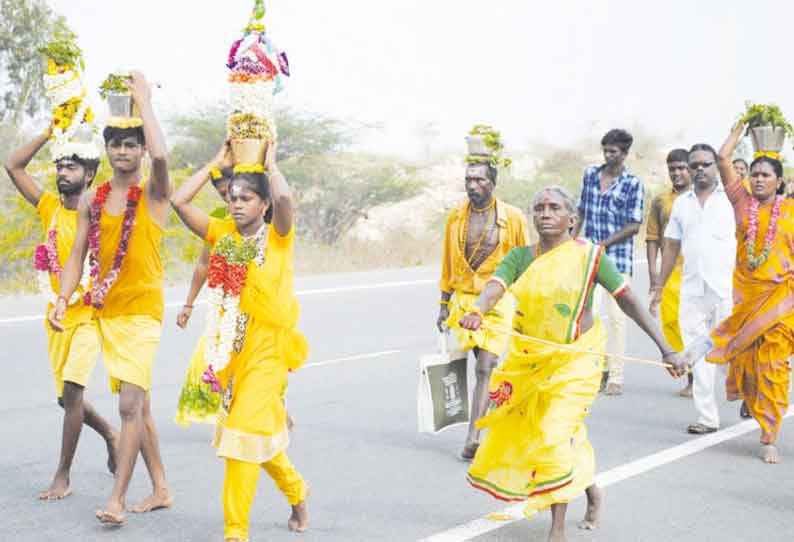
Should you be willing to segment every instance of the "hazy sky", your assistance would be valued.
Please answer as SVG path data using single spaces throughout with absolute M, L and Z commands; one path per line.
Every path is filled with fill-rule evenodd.
M 518 147 L 530 141 L 561 143 L 599 134 L 610 127 L 641 127 L 671 142 L 685 144 L 703 140 L 719 145 L 747 99 L 775 102 L 794 118 L 794 96 L 786 36 L 794 16 L 794 3 L 789 0 L 668 0 L 664 2 L 637 0 L 376 0 L 266 0 L 269 36 L 289 55 L 293 74 L 288 89 L 277 98 L 286 104 L 364 123 L 383 123 L 383 133 L 371 133 L 370 146 L 386 152 L 413 152 L 417 127 L 430 121 L 439 124 L 439 146 L 463 148 L 464 133 L 474 122 L 488 122 L 501 129 L 509 145 Z M 116 66 L 138 67 L 164 87 L 156 95 L 159 110 L 225 98 L 227 50 L 247 20 L 253 0 L 48 0 L 77 31 L 86 56 L 88 81 L 92 89 Z

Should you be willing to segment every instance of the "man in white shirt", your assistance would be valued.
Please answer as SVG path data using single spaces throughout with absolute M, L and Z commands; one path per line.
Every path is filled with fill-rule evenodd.
M 732 313 L 732 279 L 736 250 L 734 211 L 718 179 L 717 156 L 713 148 L 706 144 L 695 144 L 690 151 L 689 167 L 694 189 L 675 199 L 668 225 L 665 230 L 661 278 L 653 293 L 652 303 L 658 304 L 664 287 L 681 252 L 684 258 L 679 315 L 679 323 L 684 344 L 687 348 L 692 342 L 708 333 Z M 699 360 L 693 367 L 694 380 L 693 399 L 700 418 L 697 422 L 688 426 L 687 431 L 692 434 L 714 433 L 719 427 L 719 415 L 715 395 L 716 365 Z

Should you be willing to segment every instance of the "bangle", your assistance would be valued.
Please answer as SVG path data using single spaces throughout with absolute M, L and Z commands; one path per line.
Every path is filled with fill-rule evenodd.
M 68 305 L 68 300 L 65 296 L 61 295 L 58 295 L 56 301 L 64 301 L 65 304 Z
M 471 314 L 479 316 L 480 318 L 484 320 L 484 315 L 480 309 L 476 307 L 473 307 L 466 312 L 469 314 Z
M 445 300 L 441 299 L 439 303 L 444 306 L 449 306 L 449 300 Z
M 192 309 L 193 307 L 194 306 L 190 304 L 187 304 L 183 305 L 183 308 L 188 308 Z

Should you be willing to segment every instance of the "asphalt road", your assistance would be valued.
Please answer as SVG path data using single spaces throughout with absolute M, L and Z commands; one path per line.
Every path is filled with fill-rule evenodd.
M 303 310 L 301 325 L 313 347 L 309 365 L 291 377 L 288 404 L 297 424 L 289 454 L 312 487 L 310 532 L 297 536 L 285 530 L 289 507 L 264 474 L 252 514 L 251 537 L 259 541 L 412 541 L 426 539 L 450 542 L 460 540 L 495 541 L 544 540 L 551 520 L 545 513 L 530 521 L 497 522 L 480 519 L 506 505 L 469 488 L 464 478 L 466 465 L 457 459 L 465 428 L 457 426 L 437 436 L 417 435 L 415 404 L 418 356 L 433 351 L 437 294 L 435 269 L 420 268 L 300 279 L 296 283 Z M 176 329 L 174 306 L 167 311 L 165 329 L 154 371 L 153 406 L 160 434 L 162 452 L 175 501 L 173 509 L 129 518 L 128 526 L 115 530 L 100 527 L 92 515 L 110 491 L 113 479 L 104 471 L 104 443 L 89 429 L 84 430 L 72 474 L 73 496 L 62 502 L 38 502 L 36 493 L 48 485 L 58 457 L 62 413 L 55 403 L 41 320 L 41 301 L 30 297 L 6 298 L 0 311 L 0 364 L 4 381 L 0 410 L 0 540 L 123 541 L 218 541 L 223 535 L 220 496 L 224 467 L 210 446 L 211 427 L 181 428 L 172 422 L 183 375 L 203 323 L 204 307 L 197 308 L 188 331 Z M 785 422 L 780 447 L 788 462 L 768 467 L 755 458 L 758 436 L 755 429 L 712 446 L 684 434 L 685 426 L 696 419 L 691 401 L 675 396 L 680 384 L 655 367 L 628 366 L 625 395 L 617 398 L 599 397 L 587 422 L 600 471 L 608 482 L 603 529 L 594 533 L 576 532 L 575 523 L 583 512 L 583 498 L 572 503 L 568 524 L 571 541 L 789 541 L 794 533 L 794 433 L 791 421 Z M 86 396 L 117 425 L 116 400 L 108 391 L 105 372 L 100 362 Z M 145 496 L 149 488 L 145 468 L 140 460 L 128 494 L 131 502 Z M 630 330 L 629 353 L 654 357 L 654 349 L 635 327 Z M 737 405 L 720 400 L 724 429 L 738 423 Z M 633 286 L 643 294 L 647 288 L 643 268 Z M 183 291 L 168 290 L 167 301 L 182 302 Z

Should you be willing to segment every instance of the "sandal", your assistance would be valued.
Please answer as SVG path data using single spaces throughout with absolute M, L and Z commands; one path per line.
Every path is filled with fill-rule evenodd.
M 464 446 L 463 450 L 461 453 L 461 457 L 464 461 L 471 462 L 474 458 L 479 447 L 479 443 L 475 443 L 470 445 Z
M 717 432 L 718 428 L 706 426 L 700 423 L 696 423 L 688 426 L 686 431 L 690 434 L 702 435 Z
M 739 414 L 742 419 L 749 419 L 752 417 L 747 406 L 745 402 L 743 401 L 740 408 Z

